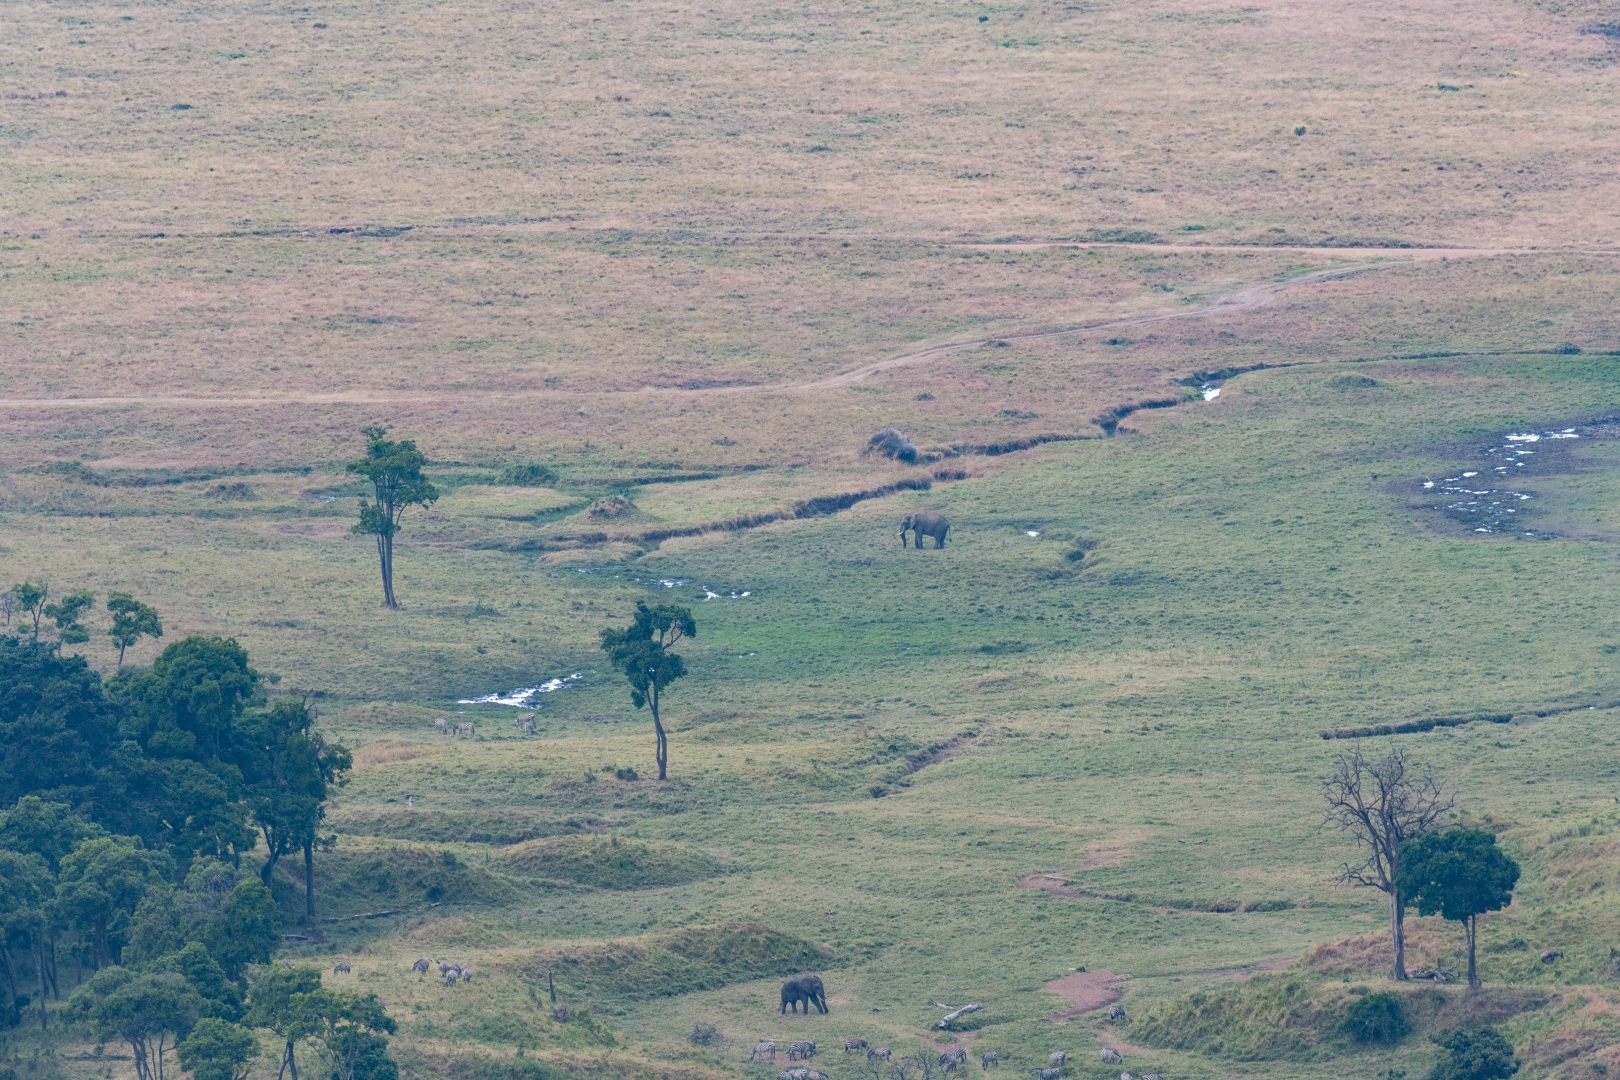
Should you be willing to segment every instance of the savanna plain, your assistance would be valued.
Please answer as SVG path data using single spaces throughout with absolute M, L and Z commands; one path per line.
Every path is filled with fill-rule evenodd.
M 243 836 L 207 851 L 171 821 L 141 842 L 173 859 L 141 892 L 107 900 L 112 938 L 59 903 L 7 896 L 4 1070 L 23 1080 L 131 1080 L 139 1056 L 77 987 L 115 971 L 192 972 L 153 945 L 161 897 L 179 896 L 174 932 L 217 953 L 216 1013 L 253 1038 L 223 1074 L 158 1053 L 166 1073 L 266 1080 L 288 1064 L 341 1080 L 769 1080 L 800 1066 L 839 1080 L 934 1080 L 954 1047 L 985 1075 L 1057 1067 L 1068 1077 L 1448 1077 L 1454 1035 L 1498 1031 L 1525 1077 L 1595 1078 L 1620 1069 L 1620 245 L 1620 8 L 1606 2 L 1216 3 L 736 3 L 108 3 L 23 1 L 0 6 L 0 582 L 96 595 L 76 635 L 7 611 L 3 798 L 67 802 L 91 830 L 119 813 L 45 784 L 30 732 L 161 714 L 169 653 L 189 637 L 235 639 L 258 674 L 213 697 L 243 735 L 297 710 L 352 767 L 333 770 L 318 825 L 265 875 L 276 944 L 252 963 L 217 942 L 199 881 L 258 882 L 271 812 L 242 795 Z M 1373 761 L 1396 749 L 1456 798 L 1435 824 L 1486 831 L 1522 868 L 1510 904 L 1478 920 L 1479 986 L 1392 978 L 1387 897 L 1339 879 L 1365 852 L 1324 818 L 1323 782 L 1353 750 Z M 662 695 L 669 778 L 656 779 L 653 724 L 600 644 L 642 604 L 689 608 L 697 632 L 675 645 L 688 671 Z M 375 538 L 357 534 L 368 426 L 416 443 L 438 498 L 405 512 L 394 549 L 397 610 L 383 606 Z M 297 965 L 388 1012 L 387 1062 L 259 1008 Z M 1407 969 L 1465 971 L 1461 924 L 1407 911 Z M 76 713 L 19 674 L 39 651 L 101 674 Z M 108 633 L 114 591 L 155 608 L 164 630 L 121 649 Z M 781 980 L 815 971 L 830 1011 L 780 1014 Z M 947 543 L 902 547 L 899 521 L 926 509 L 950 520 Z M 1346 1021 L 1373 998 L 1400 1020 L 1371 1039 Z M 891 457 L 871 440 L 889 428 L 911 449 Z M 56 987 L 35 986 L 51 938 Z M 446 986 L 439 960 L 473 971 Z

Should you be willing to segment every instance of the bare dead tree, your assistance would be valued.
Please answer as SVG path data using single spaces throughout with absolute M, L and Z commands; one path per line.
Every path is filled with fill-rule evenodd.
M 1396 745 L 1374 763 L 1362 757 L 1359 746 L 1353 752 L 1338 756 L 1333 773 L 1322 783 L 1326 805 L 1324 825 L 1333 825 L 1354 836 L 1358 853 L 1365 852 L 1365 859 L 1358 865 L 1344 863 L 1337 879 L 1355 885 L 1377 888 L 1389 895 L 1393 956 L 1392 978 L 1401 982 L 1407 979 L 1404 963 L 1404 898 L 1396 883 L 1400 868 L 1399 847 L 1402 841 L 1429 829 L 1455 805 L 1455 795 L 1444 790 L 1442 784 L 1429 771 L 1414 776 L 1404 750 Z

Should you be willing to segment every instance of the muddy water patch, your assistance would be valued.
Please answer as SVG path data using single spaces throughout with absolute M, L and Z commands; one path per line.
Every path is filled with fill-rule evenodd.
M 1578 450 L 1595 443 L 1620 438 L 1620 418 L 1606 418 L 1582 424 L 1513 429 L 1494 436 L 1438 447 L 1435 455 L 1453 457 L 1460 463 L 1448 471 L 1394 484 L 1412 499 L 1412 504 L 1437 531 L 1456 534 L 1512 536 L 1521 539 L 1553 539 L 1559 534 L 1538 526 L 1536 520 L 1553 508 L 1548 500 L 1556 498 L 1535 480 L 1602 467 L 1578 458 Z

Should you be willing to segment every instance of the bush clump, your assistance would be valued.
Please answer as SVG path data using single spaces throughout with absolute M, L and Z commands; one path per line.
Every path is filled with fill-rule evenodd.
M 652 843 L 629 837 L 596 834 L 559 837 L 530 841 L 505 849 L 508 866 L 544 878 L 569 881 L 593 887 L 622 890 L 663 887 L 711 877 L 723 872 L 722 863 L 705 852 L 672 842 Z
M 866 453 L 878 453 L 888 458 L 915 465 L 919 455 L 916 447 L 909 438 L 895 428 L 886 428 L 873 435 L 869 441 Z
M 715 1047 L 723 1044 L 725 1038 L 715 1024 L 700 1024 L 695 1026 L 692 1032 L 688 1037 L 688 1041 L 691 1045 L 703 1047 Z
M 556 473 L 548 467 L 535 463 L 509 465 L 501 472 L 501 484 L 509 486 L 534 487 L 548 487 L 554 484 L 558 478 Z
M 1503 1080 L 1514 1075 L 1519 1069 L 1511 1044 L 1494 1028 L 1486 1027 L 1468 1031 L 1451 1031 L 1433 1036 L 1432 1040 L 1443 1051 L 1429 1080 Z
M 587 517 L 596 520 L 605 520 L 614 519 L 630 515 L 636 510 L 634 503 L 629 499 L 621 495 L 612 495 L 592 502 L 587 511 Z
M 1344 1033 L 1358 1043 L 1387 1045 L 1399 1042 L 1409 1033 L 1410 1028 L 1401 999 L 1392 992 L 1384 991 L 1365 995 L 1354 1002 L 1347 1012 L 1343 1025 Z

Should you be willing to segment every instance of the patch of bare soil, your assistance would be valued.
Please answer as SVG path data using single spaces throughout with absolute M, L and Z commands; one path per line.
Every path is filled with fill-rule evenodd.
M 1060 875 L 1034 874 L 1017 879 L 1017 889 L 1043 889 L 1055 895 L 1074 900 L 1090 900 L 1098 898 L 1065 888 L 1065 878 Z
M 1115 984 L 1130 980 L 1130 975 L 1119 976 L 1105 970 L 1077 972 L 1046 984 L 1045 989 L 1068 999 L 1074 1004 L 1068 1009 L 1052 1014 L 1051 1019 L 1063 1019 L 1081 1015 L 1117 1002 L 1122 997 L 1122 991 L 1115 988 Z M 1115 1046 L 1123 1052 L 1124 1047 Z
M 968 742 L 976 738 L 978 733 L 971 731 L 965 731 L 946 742 L 907 756 L 906 760 L 910 771 L 917 772 L 924 768 L 953 758 L 967 748 Z
M 1134 855 L 1128 848 L 1120 846 L 1106 846 L 1094 850 L 1088 853 L 1078 869 L 1083 870 L 1091 870 L 1118 864 L 1130 860 Z

